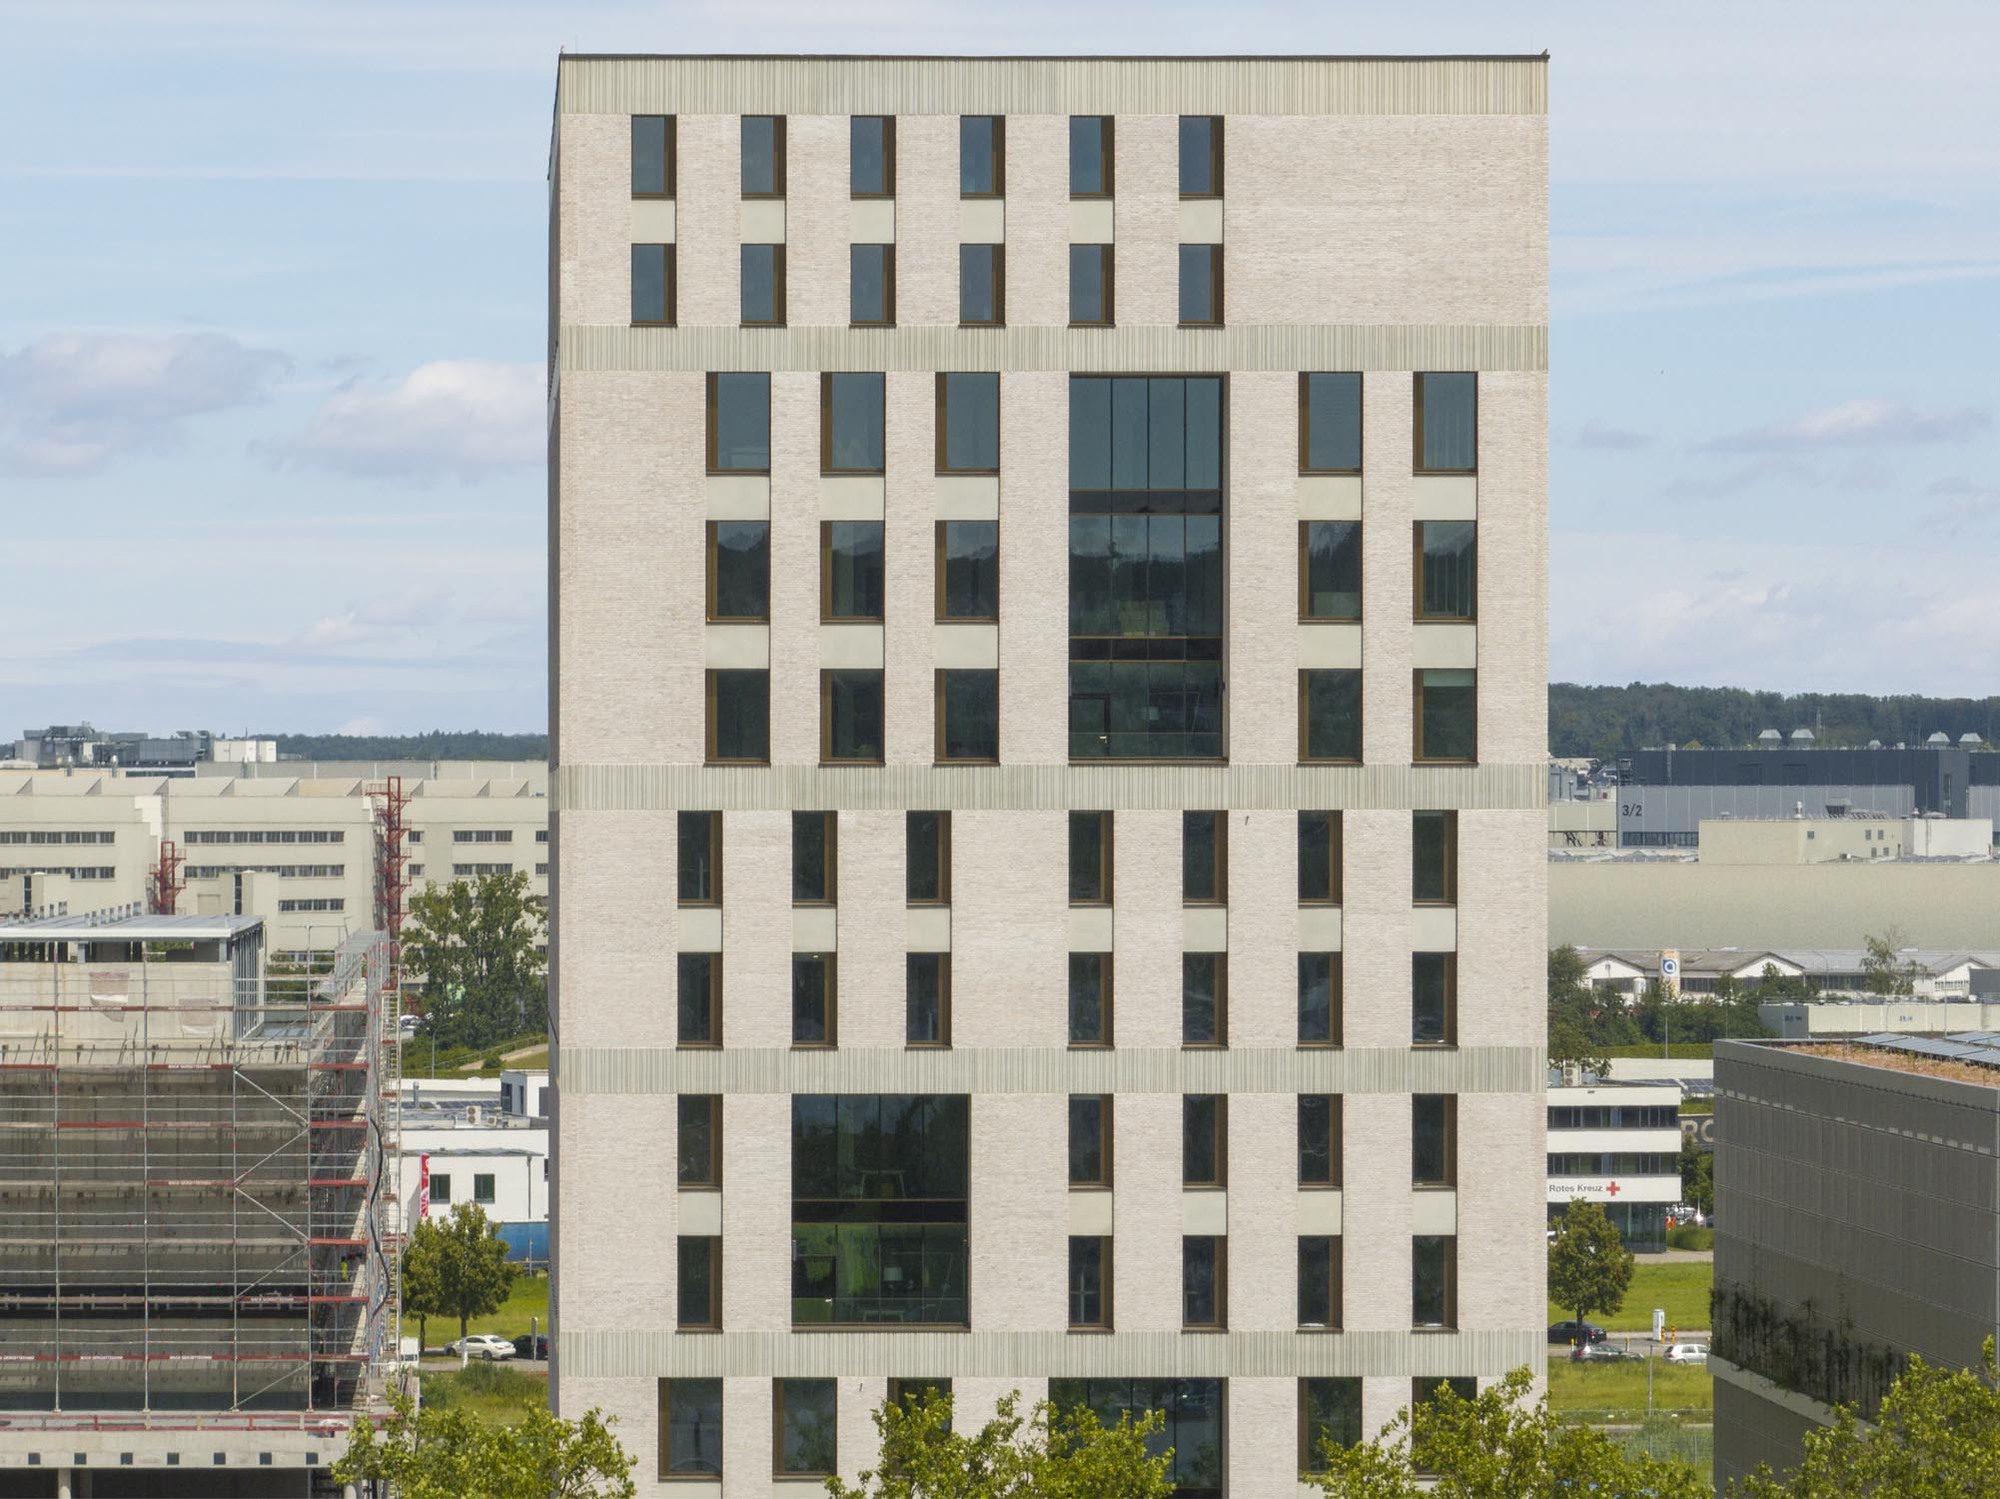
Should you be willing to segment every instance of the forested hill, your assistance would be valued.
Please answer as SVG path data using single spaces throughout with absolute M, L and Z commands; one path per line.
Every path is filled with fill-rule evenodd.
M 1664 745 L 1728 748 L 1751 745 L 1762 730 L 1774 727 L 1786 736 L 1799 727 L 1811 728 L 1820 747 L 1863 746 L 1875 738 L 1886 744 L 1919 744 L 1939 730 L 1956 742 L 1966 731 L 1976 733 L 1991 744 L 2000 725 L 2000 698 L 1938 698 L 1910 695 L 1802 694 L 1636 683 L 1621 687 L 1552 683 L 1549 690 L 1550 751 L 1556 757 L 1589 756 L 1604 759 L 1623 749 Z
M 538 761 L 547 759 L 547 735 L 543 734 L 513 734 L 479 731 L 435 731 L 414 735 L 316 735 L 280 734 L 265 737 L 276 738 L 280 758 L 321 760 L 463 760 Z

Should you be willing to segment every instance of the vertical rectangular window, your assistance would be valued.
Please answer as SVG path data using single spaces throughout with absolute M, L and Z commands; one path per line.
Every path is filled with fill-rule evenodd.
M 1412 1185 L 1419 1188 L 1449 1188 L 1456 1186 L 1456 1096 L 1445 1094 L 1416 1094 L 1412 1101 Z
M 430 1184 L 430 1197 L 433 1205 L 451 1204 L 452 1199 L 452 1177 L 446 1173 L 433 1173 Z
M 1108 1188 L 1112 1185 L 1113 1095 L 1070 1095 L 1069 1100 L 1069 1160 L 1068 1183 L 1073 1188 Z
M 1357 373 L 1300 373 L 1300 408 L 1299 469 L 1302 474 L 1359 474 L 1361 470 L 1362 438 L 1361 375 Z
M 1227 955 L 1216 952 L 1183 953 L 1183 1047 L 1220 1047 L 1227 1045 Z
M 1301 905 L 1340 905 L 1342 896 L 1343 819 L 1338 811 L 1303 810 L 1298 813 L 1298 900 Z
M 1227 904 L 1227 813 L 1215 811 L 1184 811 L 1183 816 L 1183 903 L 1190 905 Z
M 837 1382 L 830 1378 L 787 1378 L 774 1380 L 773 1476 L 827 1478 L 837 1473 Z
M 1335 1330 L 1341 1327 L 1340 1242 L 1337 1236 L 1300 1236 L 1297 1242 L 1297 1321 L 1302 1329 Z
M 995 763 L 999 760 L 997 670 L 953 669 L 935 672 L 936 722 L 936 759 L 940 762 Z
M 906 1044 L 911 1047 L 947 1048 L 951 1045 L 950 957 L 948 953 L 927 952 L 906 954 Z
M 831 811 L 802 811 L 792 813 L 792 901 L 794 905 L 831 905 L 837 903 L 837 858 L 838 814 Z
M 951 840 L 951 815 L 949 811 L 926 810 L 906 813 L 906 900 L 909 905 L 948 905 L 950 901 Z
M 936 528 L 936 618 L 941 621 L 993 621 L 998 619 L 998 521 L 938 521 Z
M 877 669 L 822 669 L 821 674 L 821 759 L 823 763 L 882 764 L 884 759 L 885 712 L 884 672 Z
M 1000 465 L 1000 376 L 996 373 L 974 372 L 940 372 L 936 378 L 936 467 L 938 473 L 998 474 Z
M 473 1180 L 474 1184 L 473 1200 L 475 1204 L 492 1205 L 495 1199 L 495 1178 L 493 1174 L 475 1173 Z
M 721 1240 L 719 1236 L 698 1236 L 684 1235 L 677 1238 L 677 1328 L 681 1330 L 715 1330 L 721 1327 Z
M 1069 321 L 1072 326 L 1112 326 L 1115 321 L 1114 294 L 1114 246 L 1110 244 L 1072 244 L 1069 249 Z
M 1071 905 L 1106 905 L 1111 903 L 1113 894 L 1113 814 L 1108 811 L 1074 811 L 1069 814 L 1069 899 Z
M 1324 1471 L 1327 1465 L 1327 1448 L 1352 1448 L 1362 1441 L 1362 1380 L 1356 1376 L 1339 1377 L 1307 1377 L 1299 1379 L 1299 1411 L 1300 1433 L 1299 1470 L 1302 1475 Z
M 1214 326 L 1223 323 L 1223 246 L 1208 244 L 1182 244 L 1178 247 L 1179 273 L 1179 323 L 1184 326 Z
M 721 899 L 722 813 L 714 811 L 681 811 L 677 816 L 678 903 L 684 905 L 717 905 Z
M 1477 373 L 1456 372 L 1452 373 L 1417 373 L 1414 377 L 1414 468 L 1417 473 L 1469 474 L 1477 471 Z
M 895 322 L 895 248 L 893 244 L 850 244 L 850 323 L 856 326 L 893 326 Z
M 707 421 L 708 467 L 711 473 L 770 473 L 770 378 L 767 372 L 712 373 L 707 376 Z
M 837 1045 L 837 1029 L 835 955 L 828 953 L 793 953 L 792 958 L 793 1023 L 793 1046 L 809 1048 L 830 1048 Z
M 1300 671 L 1300 759 L 1304 762 L 1358 763 L 1361 758 L 1362 734 L 1361 671 L 1349 669 L 1309 669 Z
M 671 244 L 632 244 L 631 249 L 631 322 L 635 325 L 672 326 L 675 321 L 675 246 Z
M 912 1409 L 935 1400 L 951 1400 L 953 1393 L 953 1380 L 949 1377 L 921 1377 L 917 1378 L 890 1378 L 887 1383 L 887 1397 L 890 1404 Z M 951 1417 L 947 1412 L 943 1430 L 951 1432 Z
M 675 194 L 675 116 L 631 116 L 631 195 L 635 198 L 672 198 Z
M 1456 1019 L 1456 953 L 1412 953 L 1412 1044 L 1418 1046 L 1453 1046 L 1457 1044 Z
M 850 120 L 850 195 L 855 198 L 893 198 L 895 191 L 895 116 L 852 116 Z
M 1470 621 L 1476 618 L 1477 570 L 1476 521 L 1420 521 L 1415 523 L 1416 617 L 1420 620 Z
M 1342 1184 L 1342 1100 L 1340 1095 L 1307 1094 L 1298 1096 L 1298 1180 L 1301 1187 L 1339 1188 Z
M 959 321 L 962 326 L 1003 326 L 1005 322 L 1004 244 L 962 244 L 959 249 L 960 279 Z
M 1226 1183 L 1227 1096 L 1218 1094 L 1191 1094 L 1183 1096 L 1183 1187 L 1224 1187 Z
M 1226 1239 L 1221 1236 L 1184 1235 L 1183 1240 L 1183 1327 L 1191 1329 L 1220 1329 L 1226 1326 Z
M 845 373 L 830 372 L 821 374 L 821 458 L 823 474 L 882 474 L 885 466 L 885 376 L 877 372 Z
M 682 1189 L 716 1189 L 722 1185 L 722 1101 L 719 1095 L 679 1094 L 677 1098 L 677 1185 Z
M 1004 196 L 1005 120 L 1003 116 L 967 116 L 960 119 L 960 197 L 979 198 Z
M 823 521 L 821 525 L 822 595 L 822 621 L 827 622 L 880 622 L 884 619 L 885 579 L 883 521 Z
M 1420 1328 L 1456 1328 L 1456 1242 L 1454 1236 L 1414 1236 L 1413 1244 L 1412 1326 Z
M 748 198 L 776 198 L 785 196 L 786 122 L 784 116 L 742 116 L 741 121 L 741 196 Z
M 1223 119 L 1219 116 L 1182 116 L 1179 121 L 1179 193 L 1182 198 L 1205 198 L 1222 196 L 1223 190 Z
M 785 246 L 781 244 L 745 244 L 740 246 L 740 321 L 745 326 L 782 326 L 785 322 Z
M 677 1045 L 692 1048 L 720 1047 L 722 1038 L 721 995 L 721 954 L 684 952 L 677 954 L 678 1006 Z
M 1477 706 L 1476 673 L 1473 669 L 1431 669 L 1414 670 L 1414 731 L 1413 760 L 1419 763 L 1472 763 L 1477 761 Z
M 1300 590 L 1299 613 L 1302 620 L 1353 621 L 1361 618 L 1362 554 L 1360 521 L 1302 521 L 1299 527 L 1300 551 Z
M 1108 198 L 1114 194 L 1114 116 L 1072 116 L 1069 121 L 1069 186 L 1071 198 Z
M 1434 811 L 1413 812 L 1413 903 L 1418 904 L 1452 905 L 1456 903 L 1457 815 L 1454 810 Z
M 707 698 L 707 760 L 711 763 L 769 763 L 769 672 L 762 670 L 716 670 L 706 672 Z
M 1112 955 L 1108 953 L 1073 953 L 1069 954 L 1069 1044 L 1073 1047 L 1109 1048 L 1112 1044 Z
M 1342 954 L 1336 951 L 1300 952 L 1297 956 L 1298 982 L 1298 1045 L 1306 1047 L 1340 1047 L 1343 1042 Z
M 661 1480 L 680 1477 L 720 1477 L 722 1473 L 722 1381 L 718 1379 L 663 1379 L 658 1380 L 658 1475 Z
M 1069 1326 L 1076 1329 L 1107 1330 L 1112 1326 L 1111 1307 L 1111 1279 L 1112 1238 L 1096 1236 L 1070 1236 L 1069 1241 Z
M 768 521 L 709 521 L 707 525 L 708 560 L 707 575 L 707 617 L 712 622 L 768 622 L 769 614 L 770 527 Z

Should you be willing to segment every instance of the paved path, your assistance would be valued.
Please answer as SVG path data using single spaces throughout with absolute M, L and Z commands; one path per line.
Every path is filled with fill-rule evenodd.
M 1640 1264 L 1684 1263 L 1713 1263 L 1714 1254 L 1712 1250 L 1683 1250 L 1670 1249 L 1638 1257 Z

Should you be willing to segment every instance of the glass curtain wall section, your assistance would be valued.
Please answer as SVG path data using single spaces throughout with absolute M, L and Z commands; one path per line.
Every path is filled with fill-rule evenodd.
M 1220 760 L 1224 751 L 1222 714 L 1224 465 L 1222 377 L 1074 377 L 1070 380 L 1070 753 L 1073 760 Z
M 793 1100 L 792 1319 L 794 1326 L 893 1324 L 967 1326 L 969 1105 L 966 1095 L 846 1095 L 796 1095 Z

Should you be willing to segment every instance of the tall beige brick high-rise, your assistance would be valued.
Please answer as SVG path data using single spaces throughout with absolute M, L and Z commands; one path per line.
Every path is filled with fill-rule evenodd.
M 613 1414 L 647 1493 L 753 1495 L 875 1462 L 870 1410 L 898 1387 L 949 1389 L 966 1428 L 1008 1393 L 1166 1411 L 1183 1495 L 1296 1496 L 1304 1427 L 1370 1435 L 1439 1377 L 1484 1382 L 1543 1359 L 1546 544 L 1546 59 L 968 59 L 569 56 L 559 66 L 551 172 L 550 542 L 557 1409 Z M 870 274 L 893 256 L 886 315 Z

